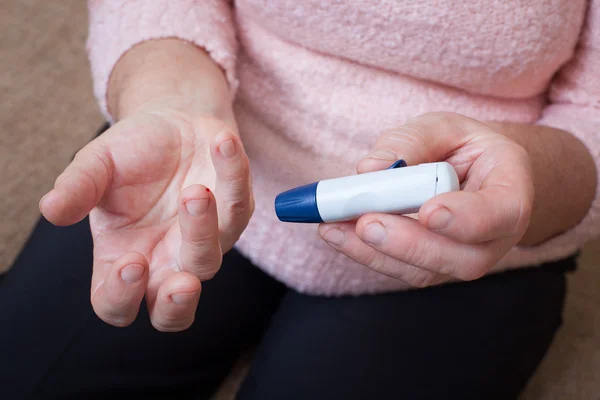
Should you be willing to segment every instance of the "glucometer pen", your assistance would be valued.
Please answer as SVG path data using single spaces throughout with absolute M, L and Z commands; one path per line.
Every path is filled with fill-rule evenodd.
M 417 212 L 426 201 L 435 196 L 442 193 L 459 190 L 459 181 L 454 169 L 448 162 L 428 163 L 408 167 L 403 160 L 399 160 L 386 170 L 320 181 L 283 192 L 276 197 L 275 208 L 278 218 L 284 222 L 309 223 L 334 222 L 351 220 L 371 212 L 406 214 Z

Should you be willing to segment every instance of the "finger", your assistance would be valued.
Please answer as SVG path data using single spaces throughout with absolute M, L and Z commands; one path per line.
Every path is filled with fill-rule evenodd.
M 104 265 L 98 264 L 94 266 L 94 274 L 92 286 L 91 301 L 95 313 L 104 321 L 114 326 L 123 327 L 133 323 L 139 311 L 140 304 L 144 296 L 148 279 L 148 263 L 144 256 L 134 252 L 123 255 L 118 259 L 106 270 Z
M 208 188 L 202 185 L 193 185 L 184 189 L 180 194 L 179 207 L 179 221 L 182 237 L 182 242 L 180 252 L 180 265 L 183 271 L 189 272 L 201 280 L 211 279 L 220 267 L 222 255 L 219 240 L 219 229 L 216 203 L 213 195 Z
M 109 150 L 102 145 L 97 138 L 79 151 L 72 162 L 56 180 L 54 188 L 41 199 L 39 207 L 44 217 L 54 224 L 61 226 L 70 225 L 82 220 L 100 201 L 110 183 L 114 167 L 113 161 Z
M 488 154 L 484 152 L 472 166 L 469 172 L 469 181 L 464 191 L 447 193 L 432 198 L 422 206 L 419 212 L 419 220 L 424 226 L 445 236 L 466 243 L 480 243 L 499 238 L 512 238 L 515 244 L 524 233 L 529 223 L 533 204 L 534 190 L 528 158 L 524 150 L 515 144 L 508 142 L 494 146 Z
M 198 278 L 191 274 L 186 272 L 178 272 L 172 274 L 161 283 L 156 294 L 156 298 L 149 307 L 152 325 L 158 330 L 164 332 L 173 332 L 185 330 L 191 326 L 195 318 L 195 314 L 201 291 L 201 284 Z
M 512 245 L 507 241 L 500 240 L 479 244 L 462 244 L 428 230 L 417 221 L 408 217 L 385 214 L 369 214 L 358 219 L 356 230 L 358 237 L 364 242 L 378 251 L 400 261 L 444 275 L 448 275 L 461 280 L 472 280 L 480 278 L 505 255 Z
M 219 226 L 223 234 L 223 242 L 228 242 L 223 247 L 231 247 L 246 226 L 254 210 L 250 179 L 250 172 L 249 161 L 239 138 L 230 132 L 224 131 L 216 136 L 211 146 L 211 154 L 217 177 L 215 190 L 218 200 L 218 206 Z
M 319 229 L 319 233 L 325 242 L 338 251 L 355 261 L 372 269 L 377 272 L 400 280 L 404 282 L 409 286 L 422 288 L 448 279 L 447 278 L 427 270 L 416 267 L 394 259 L 376 250 L 363 242 L 356 236 L 355 229 L 355 224 L 351 222 L 342 223 L 320 224 Z
M 492 134 L 492 129 L 480 122 L 461 115 L 450 113 L 428 113 L 409 120 L 403 125 L 383 133 L 379 138 L 370 154 L 360 160 L 357 166 L 357 172 L 362 173 L 385 169 L 398 159 L 404 159 L 408 165 L 416 165 L 422 163 L 439 161 L 447 159 L 454 152 L 472 139 L 475 133 L 485 131 Z M 466 169 L 456 168 L 460 178 L 466 173 Z M 466 164 L 466 160 L 455 160 L 454 164 Z M 465 153 L 464 157 L 473 158 L 471 154 Z

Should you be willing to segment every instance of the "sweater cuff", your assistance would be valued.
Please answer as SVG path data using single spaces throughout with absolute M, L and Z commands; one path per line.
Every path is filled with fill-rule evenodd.
M 567 131 L 574 135 L 587 147 L 595 162 L 597 179 L 595 198 L 586 216 L 574 227 L 564 233 L 552 238 L 537 246 L 515 246 L 501 262 L 499 267 L 534 265 L 561 258 L 573 254 L 587 242 L 599 236 L 600 232 L 600 109 L 593 107 L 585 107 L 569 104 L 554 104 L 547 107 L 542 117 L 536 124 L 553 127 Z M 563 168 L 570 168 L 566 164 Z M 579 171 L 572 171 L 574 175 Z
M 194 0 L 128 0 L 89 0 L 89 34 L 87 42 L 87 49 L 91 66 L 94 89 L 94 94 L 104 115 L 112 123 L 112 116 L 108 114 L 106 98 L 108 84 L 111 72 L 118 61 L 127 51 L 137 44 L 151 39 L 176 38 L 190 42 L 204 49 L 224 71 L 233 96 L 237 87 L 237 80 L 235 74 L 235 63 L 237 48 L 232 12 L 228 2 L 221 0 L 205 0 L 201 2 Z

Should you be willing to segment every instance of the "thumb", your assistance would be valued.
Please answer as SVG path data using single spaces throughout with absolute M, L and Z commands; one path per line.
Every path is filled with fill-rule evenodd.
M 110 151 L 101 144 L 100 140 L 96 139 L 90 143 L 77 153 L 74 159 L 61 175 L 56 179 L 54 188 L 41 199 L 39 206 L 41 211 L 45 218 L 55 225 L 64 226 L 73 224 L 82 220 L 100 201 L 108 187 L 113 173 L 114 165 Z
M 423 163 L 442 161 L 448 158 L 453 153 L 471 140 L 475 133 L 483 129 L 490 130 L 487 126 L 477 121 L 458 114 L 448 113 L 428 113 L 409 120 L 405 124 L 384 132 L 378 139 L 370 153 L 357 163 L 357 173 L 364 173 L 385 169 L 399 159 L 405 160 L 408 165 L 415 165 Z

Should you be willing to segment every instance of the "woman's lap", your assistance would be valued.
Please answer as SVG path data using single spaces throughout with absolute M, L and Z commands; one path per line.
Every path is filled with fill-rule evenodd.
M 187 332 L 162 334 L 152 329 L 143 306 L 137 321 L 126 329 L 107 326 L 94 315 L 89 302 L 92 242 L 87 221 L 70 228 L 56 228 L 42 220 L 9 274 L 0 285 L 0 352 L 3 356 L 0 397 L 10 399 L 19 390 L 34 392 L 42 398 L 74 396 L 88 399 L 121 393 L 128 395 L 144 393 L 153 398 L 205 398 L 220 383 L 240 353 L 260 341 L 250 372 L 239 395 L 240 399 L 425 398 L 512 398 L 522 388 L 546 351 L 560 322 L 565 286 L 565 271 L 573 266 L 572 259 L 550 266 L 500 274 L 473 282 L 391 294 L 355 297 L 327 298 L 303 295 L 284 288 L 234 251 L 229 254 L 215 279 L 205 283 L 194 325 Z
M 239 399 L 383 399 L 392 398 L 415 399 L 514 399 L 523 388 L 545 354 L 560 323 L 565 290 L 565 271 L 575 261 L 569 260 L 556 265 L 495 275 L 477 281 L 385 295 L 340 298 L 336 299 L 312 297 L 289 291 L 285 295 L 255 355 L 251 370 L 239 394 Z

